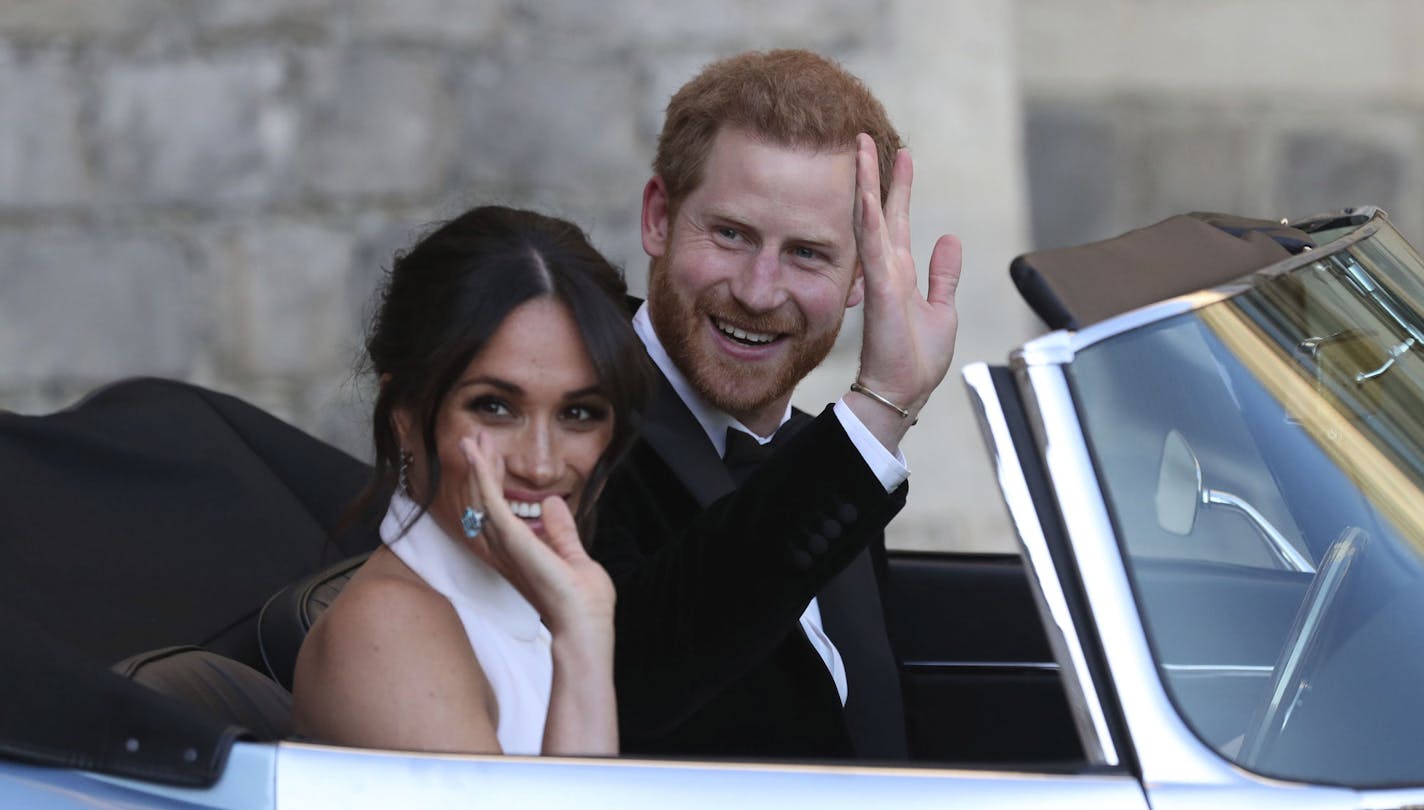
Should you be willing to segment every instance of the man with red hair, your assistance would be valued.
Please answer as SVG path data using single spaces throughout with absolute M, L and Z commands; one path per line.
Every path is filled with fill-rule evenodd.
M 941 237 L 930 260 L 928 293 L 918 292 L 907 224 L 912 165 L 882 107 L 859 80 L 823 57 L 804 51 L 746 53 L 713 63 L 680 89 L 669 103 L 651 178 L 643 192 L 642 240 L 650 262 L 649 294 L 633 322 L 662 378 L 639 441 L 612 476 L 604 493 L 594 551 L 618 585 L 616 669 L 623 750 L 638 753 L 750 756 L 903 758 L 906 744 L 898 675 L 881 614 L 874 558 L 883 554 L 883 528 L 904 503 L 907 473 L 898 445 L 947 371 L 955 344 L 960 247 L 954 236 Z M 842 398 L 813 419 L 789 406 L 794 387 L 831 351 L 847 307 L 865 304 L 860 370 Z

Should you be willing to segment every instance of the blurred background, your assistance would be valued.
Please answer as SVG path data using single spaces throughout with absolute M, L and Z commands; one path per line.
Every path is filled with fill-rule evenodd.
M 891 527 L 894 547 L 1013 551 L 1012 536 L 956 370 L 967 361 L 995 361 L 1042 328 L 1008 283 L 1007 263 L 1024 250 L 1097 240 L 1192 209 L 1278 218 L 1367 203 L 1380 204 L 1415 244 L 1424 230 L 1424 50 L 1417 46 L 1424 4 L 1383 0 L 998 0 L 723 0 L 719 3 L 612 0 L 0 0 L 0 408 L 38 414 L 65 407 L 99 385 L 134 374 L 180 378 L 239 395 L 360 457 L 368 457 L 369 381 L 352 376 L 372 295 L 391 256 L 435 221 L 485 201 L 533 207 L 580 222 L 640 292 L 647 282 L 637 217 L 663 108 L 672 92 L 709 60 L 745 49 L 806 46 L 843 62 L 879 95 L 916 156 L 913 225 L 921 265 L 939 232 L 957 232 L 966 245 L 956 366 L 903 448 L 913 471 L 910 505 Z M 855 372 L 859 322 L 856 310 L 832 359 L 797 394 L 800 405 L 815 410 L 844 392 Z

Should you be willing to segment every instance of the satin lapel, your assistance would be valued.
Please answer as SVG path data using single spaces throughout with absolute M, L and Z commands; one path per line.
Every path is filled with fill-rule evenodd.
M 734 482 L 702 428 L 663 375 L 659 372 L 653 400 L 640 427 L 642 437 L 664 461 L 702 507 L 706 507 L 734 489 Z
M 903 713 L 895 708 L 902 705 L 895 657 L 886 635 L 885 622 L 870 550 L 866 549 L 824 586 L 818 595 L 824 630 L 841 653 L 850 688 L 845 709 L 846 722 L 860 755 L 869 758 L 905 757 L 906 733 Z M 867 699 L 866 695 L 875 696 L 878 700 Z

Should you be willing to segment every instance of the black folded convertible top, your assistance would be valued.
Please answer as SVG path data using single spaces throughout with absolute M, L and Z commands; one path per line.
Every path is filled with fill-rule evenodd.
M 174 645 L 200 645 L 260 668 L 255 642 L 255 618 L 265 600 L 283 586 L 330 563 L 373 548 L 378 542 L 373 525 L 338 532 L 342 512 L 370 478 L 369 466 L 234 397 L 175 381 L 135 378 L 103 388 L 72 409 L 42 416 L 0 414 L 0 605 L 104 665 L 140 651 Z
M 373 548 L 378 541 L 372 520 L 344 527 L 340 517 L 371 476 L 369 466 L 233 397 L 174 381 L 139 378 L 103 388 L 74 408 L 40 417 L 0 412 L 0 657 L 0 756 L 184 785 L 210 785 L 220 774 L 231 743 L 240 731 L 110 671 L 107 667 L 136 652 L 177 645 L 198 645 L 260 669 L 255 620 L 263 603 L 281 587 L 332 562 Z
M 1010 275 L 1025 300 L 1051 329 L 1078 329 L 1147 304 L 1223 284 L 1280 261 L 1314 244 L 1306 232 L 1276 222 L 1212 213 L 1193 213 L 1171 217 L 1159 223 L 1104 241 L 1025 254 L 1011 262 Z

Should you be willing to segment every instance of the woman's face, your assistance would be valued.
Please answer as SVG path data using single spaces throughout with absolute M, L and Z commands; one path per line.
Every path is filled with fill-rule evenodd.
M 504 462 L 503 496 L 513 511 L 543 537 L 540 502 L 551 495 L 563 498 L 576 515 L 588 477 L 613 438 L 614 415 L 572 317 L 564 305 L 551 298 L 537 298 L 513 309 L 480 353 L 476 355 L 447 394 L 437 416 L 436 437 L 441 473 L 440 487 L 429 512 L 450 537 L 463 537 L 458 517 L 470 503 L 471 472 L 460 446 L 460 439 L 485 433 Z M 417 455 L 410 469 L 411 484 L 417 493 L 424 493 L 424 462 L 413 420 L 397 415 L 403 446 Z

